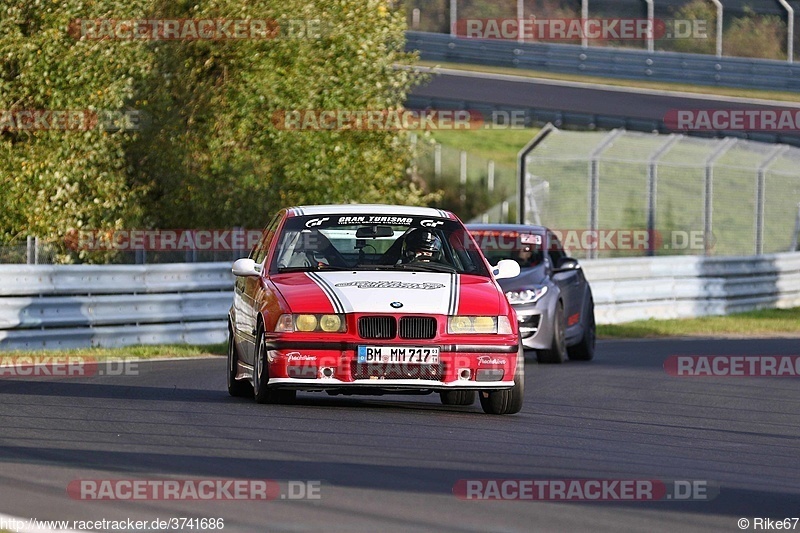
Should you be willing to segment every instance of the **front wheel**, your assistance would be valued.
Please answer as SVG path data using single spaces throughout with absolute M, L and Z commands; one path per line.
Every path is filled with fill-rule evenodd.
M 553 333 L 550 348 L 543 350 L 537 350 L 537 361 L 541 364 L 559 364 L 565 361 L 567 357 L 566 341 L 565 334 L 566 329 L 563 303 L 559 300 L 553 319 Z
M 235 340 L 231 327 L 229 325 L 227 355 L 227 386 L 229 394 L 234 397 L 247 397 L 253 394 L 253 390 L 248 382 L 244 380 L 237 380 L 238 366 L 238 353 L 236 349 Z
M 259 331 L 256 342 L 256 348 L 253 375 L 253 390 L 255 401 L 260 404 L 271 403 L 291 403 L 296 398 L 296 391 L 292 390 L 271 389 L 268 387 L 269 375 L 269 371 L 268 364 L 266 360 L 266 350 L 264 344 L 264 336 L 263 331 Z
M 476 391 L 468 391 L 456 390 L 454 391 L 442 391 L 439 393 L 441 401 L 443 405 L 464 406 L 472 405 L 475 401 L 476 397 Z
M 481 407 L 485 413 L 500 415 L 517 413 L 522 409 L 524 398 L 524 383 L 525 379 L 524 364 L 524 353 L 521 344 L 517 356 L 516 369 L 514 379 L 514 385 L 511 389 L 492 391 L 481 391 L 479 396 Z

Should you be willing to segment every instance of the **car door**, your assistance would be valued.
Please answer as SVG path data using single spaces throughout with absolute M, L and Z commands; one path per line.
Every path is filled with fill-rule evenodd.
M 564 272 L 552 273 L 553 281 L 558 285 L 563 298 L 566 323 L 569 328 L 579 323 L 581 310 L 582 301 L 581 289 L 582 283 L 582 274 L 580 270 L 569 270 Z M 548 243 L 548 254 L 552 269 L 555 270 L 560 264 L 563 259 L 567 257 L 562 245 L 554 233 L 548 231 L 547 235 Z
M 276 215 L 264 230 L 260 239 L 251 252 L 249 258 L 253 259 L 255 263 L 262 266 L 262 276 L 254 277 L 236 277 L 234 296 L 234 306 L 235 318 L 234 323 L 235 331 L 238 341 L 237 345 L 241 359 L 248 364 L 252 366 L 254 354 L 257 319 L 257 314 L 260 308 L 260 300 L 263 296 L 264 284 L 264 266 L 271 243 L 283 217 L 283 210 Z

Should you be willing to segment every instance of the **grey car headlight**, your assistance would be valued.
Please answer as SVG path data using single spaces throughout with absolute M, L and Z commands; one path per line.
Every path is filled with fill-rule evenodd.
M 510 304 L 523 304 L 534 303 L 541 299 L 547 292 L 548 288 L 547 285 L 519 291 L 510 291 L 505 293 L 505 294 Z

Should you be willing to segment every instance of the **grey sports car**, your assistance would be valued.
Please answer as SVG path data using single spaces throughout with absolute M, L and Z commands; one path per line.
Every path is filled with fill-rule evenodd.
M 539 363 L 561 363 L 568 358 L 572 360 L 592 360 L 595 349 L 595 327 L 594 306 L 591 289 L 577 260 L 567 255 L 554 232 L 543 226 L 500 224 L 470 224 L 466 226 L 492 266 L 502 259 L 514 259 L 520 264 L 521 274 L 517 277 L 498 281 L 517 314 L 520 334 L 524 348 L 536 350 L 536 356 Z

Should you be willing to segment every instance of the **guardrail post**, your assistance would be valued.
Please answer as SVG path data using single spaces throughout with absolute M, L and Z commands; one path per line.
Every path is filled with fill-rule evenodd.
M 647 185 L 647 216 L 648 246 L 647 255 L 651 256 L 655 255 L 655 231 L 657 199 L 657 169 L 658 161 L 683 135 L 670 134 L 667 139 L 651 156 L 648 164 Z
M 755 255 L 763 255 L 763 249 L 764 217 L 765 211 L 765 182 L 766 172 L 769 166 L 784 152 L 788 149 L 788 146 L 782 145 L 777 145 L 767 156 L 759 167 L 757 173 L 756 200 L 756 216 Z

